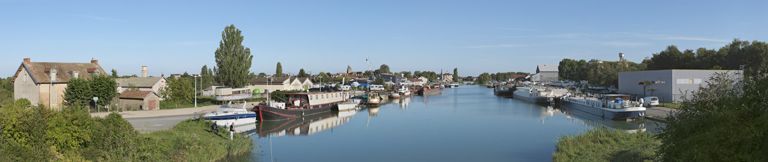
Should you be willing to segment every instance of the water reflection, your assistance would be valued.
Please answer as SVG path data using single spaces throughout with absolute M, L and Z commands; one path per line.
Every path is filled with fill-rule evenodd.
M 541 106 L 513 99 L 495 97 L 490 88 L 466 86 L 452 89 L 445 89 L 441 95 L 423 97 L 419 96 L 405 97 L 377 107 L 364 108 L 349 112 L 341 112 L 310 118 L 268 123 L 258 123 L 257 128 L 258 136 L 251 136 L 260 144 L 253 157 L 263 161 L 550 161 L 558 139 L 565 135 L 575 135 L 596 127 L 605 127 L 633 132 L 646 131 L 653 132 L 654 126 L 647 121 L 623 122 L 598 119 L 587 114 L 561 109 Z
M 661 123 L 649 120 L 642 119 L 630 121 L 624 121 L 606 120 L 601 117 L 590 114 L 586 112 L 580 111 L 575 109 L 563 108 L 559 108 L 567 117 L 571 122 L 582 123 L 594 127 L 605 127 L 611 129 L 618 130 L 630 133 L 643 132 L 658 133 L 664 125 Z
M 312 116 L 305 118 L 300 118 L 283 121 L 271 121 L 258 123 L 258 127 L 257 132 L 260 137 L 276 137 L 289 135 L 292 136 L 306 136 L 332 129 L 349 122 L 352 116 L 356 114 L 358 110 L 351 110 L 353 111 L 331 112 Z

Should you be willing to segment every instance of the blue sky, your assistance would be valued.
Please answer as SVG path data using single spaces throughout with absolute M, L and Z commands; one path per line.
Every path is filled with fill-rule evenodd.
M 251 71 L 273 73 L 277 61 L 283 62 L 284 72 L 297 73 L 300 67 L 314 73 L 323 71 L 341 72 L 350 64 L 355 70 L 366 69 L 365 58 L 369 58 L 372 69 L 385 62 L 395 71 L 418 70 L 448 71 L 457 66 L 463 75 L 476 75 L 482 72 L 515 71 L 533 72 L 536 64 L 556 64 L 563 58 L 616 60 L 619 52 L 625 53 L 630 60 L 638 61 L 673 44 L 683 48 L 718 48 L 735 39 L 768 41 L 768 1 L 671 1 L 667 0 L 631 1 L 569 1 L 455 0 L 321 0 L 295 1 L 291 0 L 269 1 L 256 0 L 246 1 L 56 1 L 13 0 L 0 2 L 0 76 L 12 76 L 23 57 L 31 57 L 33 61 L 84 62 L 96 57 L 105 69 L 117 69 L 120 74 L 137 74 L 141 65 L 148 65 L 152 75 L 188 72 L 197 74 L 202 65 L 214 65 L 214 54 L 224 26 L 234 24 L 243 31 L 245 38 L 244 46 L 251 48 L 254 59 Z

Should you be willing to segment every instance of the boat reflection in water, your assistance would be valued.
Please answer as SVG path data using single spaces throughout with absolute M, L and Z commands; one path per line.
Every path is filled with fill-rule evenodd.
M 403 98 L 398 101 L 399 103 L 400 108 L 402 109 L 406 109 L 410 103 L 411 101 L 410 97 L 407 97 Z
M 582 111 L 566 108 L 559 108 L 572 122 L 581 122 L 587 125 L 594 127 L 606 127 L 610 129 L 618 130 L 630 133 L 643 132 L 650 131 L 650 133 L 655 133 L 659 130 L 655 129 L 649 129 L 646 127 L 655 128 L 660 127 L 661 123 L 656 123 L 658 122 L 643 119 L 639 119 L 630 121 L 618 121 L 602 119 L 602 117 L 596 116 Z
M 291 136 L 305 136 L 310 135 L 332 129 L 349 122 L 352 117 L 358 111 L 343 111 L 339 112 L 333 111 L 335 112 L 329 112 L 312 116 L 308 118 L 298 118 L 282 121 L 265 121 L 257 124 L 257 134 L 261 137 L 277 137 L 290 135 Z

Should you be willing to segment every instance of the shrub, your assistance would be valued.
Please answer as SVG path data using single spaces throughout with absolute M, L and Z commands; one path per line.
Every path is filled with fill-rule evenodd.
M 606 128 L 597 128 L 580 135 L 574 136 L 566 136 L 561 138 L 558 142 L 556 147 L 556 151 L 553 156 L 553 161 L 637 161 L 652 160 L 656 158 L 655 152 L 660 142 L 651 135 L 647 133 L 628 133 L 615 130 L 610 130 Z

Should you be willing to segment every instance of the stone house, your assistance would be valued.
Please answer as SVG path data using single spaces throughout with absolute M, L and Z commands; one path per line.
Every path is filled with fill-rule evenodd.
M 101 67 L 96 59 L 92 59 L 89 63 L 73 63 L 51 62 L 32 62 L 30 58 L 24 58 L 21 64 L 14 75 L 13 79 L 14 91 L 14 99 L 27 99 L 34 105 L 41 105 L 59 111 L 64 103 L 64 93 L 70 79 L 80 78 L 85 79 L 89 79 L 94 75 L 104 75 L 108 74 Z
M 167 88 L 167 83 L 164 77 L 132 77 L 130 78 L 120 78 L 116 79 L 117 84 L 118 82 L 117 93 L 121 93 L 125 91 L 130 90 L 149 91 L 154 93 L 159 96 L 163 89 Z
M 158 110 L 160 102 L 160 97 L 156 94 L 151 91 L 128 90 L 123 92 L 119 96 L 119 107 L 124 110 Z

